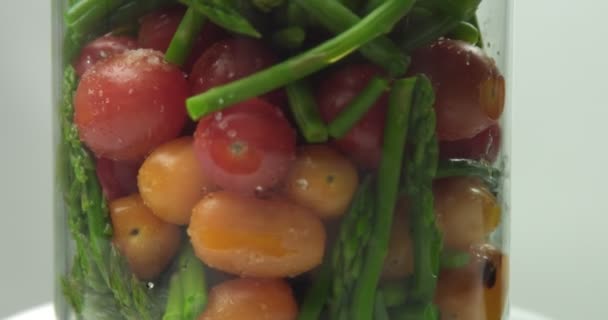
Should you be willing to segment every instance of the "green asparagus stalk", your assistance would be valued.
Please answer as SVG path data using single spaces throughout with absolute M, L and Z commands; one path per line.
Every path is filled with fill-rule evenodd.
M 86 34 L 94 30 L 102 20 L 105 17 L 111 12 L 125 2 L 125 0 L 107 0 L 103 1 L 95 0 L 83 0 L 76 3 L 68 9 L 65 15 L 65 23 L 67 28 L 70 29 L 77 30 L 81 34 Z
M 184 320 L 192 320 L 199 316 L 204 309 L 207 303 L 207 292 L 204 266 L 196 256 L 190 244 L 186 244 L 182 250 L 178 259 L 177 267 L 172 276 L 169 289 L 168 298 L 163 320 L 171 320 L 175 319 Z
M 441 178 L 458 177 L 476 177 L 482 179 L 487 184 L 490 189 L 494 191 L 498 189 L 501 179 L 502 174 L 501 170 L 493 167 L 490 164 L 467 159 L 450 159 L 448 160 L 444 160 L 439 163 L 436 175 L 437 179 Z
M 171 276 L 169 284 L 169 291 L 168 296 L 167 303 L 164 314 L 162 320 L 181 320 L 185 319 L 183 305 L 184 307 L 184 301 L 182 285 L 182 280 L 179 272 L 177 272 Z
M 384 301 L 384 296 L 380 293 L 379 292 L 376 296 L 374 308 L 374 315 L 373 319 L 376 320 L 389 320 L 390 318 L 389 316 L 387 307 Z
M 317 0 L 295 0 L 297 4 L 334 34 L 339 34 L 343 32 L 359 22 L 361 19 L 346 6 L 337 1 Z M 409 64 L 409 59 L 391 40 L 384 36 L 381 36 L 376 39 L 362 46 L 360 49 L 361 54 L 377 65 L 381 66 L 391 74 L 396 75 L 404 75 Z M 392 29 L 392 25 L 387 26 Z
M 419 80 L 410 124 L 411 132 L 408 141 L 414 148 L 413 152 L 408 154 L 404 162 L 405 173 L 403 177 L 403 182 L 407 195 L 411 199 L 418 199 L 410 204 L 410 221 L 414 255 L 414 274 L 409 292 L 411 300 L 424 303 L 430 302 L 434 297 L 440 262 L 440 257 L 442 246 L 442 238 L 435 222 L 434 206 L 432 184 L 436 174 L 438 159 L 438 144 L 435 130 L 434 93 L 430 81 L 424 76 L 419 76 Z
M 373 218 L 374 212 L 374 196 L 372 188 L 372 182 L 370 177 L 366 177 L 361 184 L 347 213 L 341 224 L 338 240 L 332 251 L 332 273 L 331 296 L 329 300 L 329 313 L 331 319 L 340 320 L 351 320 L 350 308 L 353 302 L 352 299 L 353 292 L 360 277 L 361 270 L 365 256 L 365 249 L 369 242 L 372 236 L 372 230 L 369 225 Z
M 344 109 L 329 125 L 329 134 L 333 137 L 338 139 L 341 138 L 349 132 L 360 120 L 388 88 L 389 84 L 388 80 L 378 77 L 374 77 L 368 84 Z
M 321 118 L 313 95 L 307 83 L 303 81 L 298 81 L 287 85 L 286 89 L 290 104 L 290 108 L 299 128 L 307 142 L 312 143 L 320 143 L 328 141 L 328 128 Z
M 407 302 L 408 296 L 407 294 L 408 290 L 408 281 L 398 281 L 394 282 L 386 283 L 379 287 L 378 292 L 383 296 L 383 300 L 385 305 L 390 308 L 403 305 Z
M 199 13 L 192 8 L 188 8 L 170 43 L 165 55 L 165 60 L 179 66 L 183 65 L 190 54 L 195 40 L 202 28 L 205 20 L 204 16 Z
M 399 37 L 403 40 L 400 44 L 401 48 L 406 52 L 410 52 L 415 49 L 426 45 L 447 34 L 459 25 L 460 21 L 451 16 L 442 16 L 438 18 L 425 21 L 409 28 L 402 34 Z
M 414 0 L 388 0 L 354 26 L 337 36 L 310 50 L 302 53 L 286 61 L 250 76 L 223 86 L 215 87 L 202 94 L 187 99 L 187 108 L 192 119 L 198 119 L 207 114 L 229 107 L 234 104 L 271 91 L 307 76 L 321 69 L 338 61 L 363 45 L 383 34 L 390 31 L 392 25 L 402 18 L 412 7 Z
M 412 98 L 417 88 L 417 78 L 395 80 L 389 99 L 389 105 L 384 132 L 384 139 L 381 162 L 379 167 L 376 188 L 376 196 L 375 215 L 373 221 L 373 234 L 367 247 L 365 259 L 353 297 L 351 319 L 358 320 L 368 320 L 373 319 L 373 305 L 376 291 L 388 249 L 394 210 L 397 202 L 399 187 L 399 182 L 404 154 L 404 146 L 407 139 L 408 129 L 410 122 L 410 110 L 415 102 Z
M 474 25 L 470 23 L 465 21 L 461 21 L 450 33 L 449 38 L 464 41 L 469 43 L 475 45 L 479 42 L 480 36 L 479 31 Z
M 302 303 L 298 316 L 298 320 L 318 320 L 320 317 L 324 307 L 330 297 L 332 282 L 332 274 L 331 265 L 327 260 L 322 266 L 319 272 L 315 277 L 313 282 Z

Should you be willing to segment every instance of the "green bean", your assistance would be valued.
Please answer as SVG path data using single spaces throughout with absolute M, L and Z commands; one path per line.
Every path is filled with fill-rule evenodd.
M 302 8 L 318 21 L 326 28 L 335 34 L 340 34 L 362 20 L 359 17 L 338 1 L 317 0 L 295 0 L 299 5 Z M 360 47 L 360 53 L 374 63 L 382 67 L 388 72 L 393 75 L 402 75 L 406 73 L 410 61 L 408 56 L 402 53 L 396 45 L 388 38 L 384 36 L 379 37 Z M 388 33 L 392 27 L 390 23 L 384 33 Z
M 190 98 L 186 102 L 189 114 L 192 119 L 198 119 L 205 115 L 231 106 L 236 103 L 271 91 L 307 76 L 328 66 L 340 60 L 365 44 L 388 31 L 390 27 L 405 15 L 411 8 L 415 0 L 388 0 L 358 23 L 343 33 L 308 51 L 302 53 L 286 61 L 250 76 L 225 85 L 213 88 L 206 92 Z
M 205 21 L 205 17 L 192 8 L 188 8 L 170 43 L 165 55 L 165 60 L 179 66 L 183 65 L 190 54 L 195 40 L 202 28 Z
M 365 115 L 387 89 L 389 84 L 388 80 L 378 77 L 374 77 L 368 84 L 344 109 L 329 125 L 329 134 L 333 137 L 338 139 L 341 138 L 349 132 Z
M 298 81 L 288 85 L 286 89 L 290 104 L 290 108 L 300 130 L 307 142 L 312 143 L 320 143 L 328 141 L 328 128 L 321 118 L 319 114 L 315 99 L 307 83 L 303 81 Z
M 373 236 L 369 241 L 367 254 L 359 280 L 355 290 L 352 305 L 353 310 L 352 314 L 353 320 L 368 320 L 373 318 L 373 306 L 377 287 L 387 253 L 394 211 L 398 196 L 399 182 L 404 152 L 404 147 L 407 137 L 410 112 L 417 81 L 416 77 L 412 78 L 396 80 L 393 85 L 389 99 L 389 107 L 387 112 L 381 161 L 379 167 L 376 188 L 376 204 L 375 217 L 373 223 Z

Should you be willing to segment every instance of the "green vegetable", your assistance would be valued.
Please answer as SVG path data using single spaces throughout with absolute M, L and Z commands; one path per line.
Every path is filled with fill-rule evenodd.
M 293 50 L 301 47 L 306 39 L 306 32 L 302 27 L 297 26 L 282 29 L 273 34 L 273 43 L 279 47 L 290 50 Z
M 290 108 L 299 128 L 308 143 L 319 143 L 326 142 L 328 138 L 328 130 L 326 125 L 319 114 L 315 99 L 307 83 L 303 81 L 298 81 L 288 85 L 286 89 L 290 104 Z
M 480 38 L 479 30 L 475 26 L 470 23 L 465 21 L 462 21 L 453 29 L 448 37 L 452 39 L 461 40 L 469 43 L 474 45 L 477 44 Z
M 389 316 L 387 307 L 384 302 L 384 298 L 382 294 L 378 293 L 376 296 L 375 304 L 374 309 L 374 315 L 373 319 L 376 320 L 389 320 L 390 318 Z
M 305 297 L 299 311 L 297 320 L 318 320 L 329 297 L 331 292 L 332 280 L 332 273 L 331 264 L 326 260 L 319 272 L 315 277 L 312 284 Z
M 479 38 L 477 43 L 476 44 L 479 48 L 483 49 L 484 47 L 483 37 L 482 36 L 480 27 L 477 14 L 475 14 L 469 21 L 469 23 L 475 27 L 478 31 L 478 34 Z
M 374 77 L 368 84 L 344 109 L 329 125 L 329 134 L 333 137 L 339 139 L 348 133 L 361 119 L 376 102 L 384 92 L 389 88 L 389 80 L 378 77 Z
M 408 288 L 408 281 L 396 281 L 387 283 L 380 286 L 378 290 L 383 297 L 384 304 L 389 308 L 399 306 L 404 304 L 407 302 L 408 294 L 407 296 Z
M 409 305 L 403 306 L 391 311 L 391 320 L 440 320 L 440 314 L 438 308 L 430 303 L 425 304 Z
M 202 28 L 205 20 L 204 16 L 192 8 L 188 8 L 170 43 L 165 55 L 165 60 L 169 62 L 180 66 L 183 65 L 190 54 L 195 40 Z
M 372 181 L 370 177 L 366 177 L 360 185 L 355 195 L 348 211 L 341 223 L 338 239 L 332 250 L 332 271 L 331 296 L 329 300 L 329 309 L 330 319 L 341 320 L 351 320 L 351 309 L 353 305 L 352 297 L 357 284 L 360 278 L 365 256 L 366 248 L 373 235 L 370 225 L 374 215 L 374 195 L 372 187 Z
M 125 0 L 107 0 L 103 1 L 95 0 L 82 0 L 71 6 L 67 11 L 65 15 L 65 24 L 67 29 L 70 29 L 81 35 L 85 35 L 98 28 L 98 24 L 111 12 L 125 2 Z
M 450 269 L 459 268 L 463 267 L 469 264 L 471 257 L 468 252 L 460 252 L 447 250 L 442 252 L 440 259 L 440 261 L 442 268 L 446 268 Z
M 203 15 L 216 24 L 230 31 L 257 38 L 262 36 L 243 15 L 238 11 L 236 6 L 225 0 L 180 0 L 180 2 L 188 6 Z
M 389 104 L 384 131 L 384 138 L 381 161 L 377 172 L 375 214 L 371 222 L 372 228 L 372 235 L 367 246 L 363 266 L 353 295 L 351 320 L 368 320 L 373 318 L 373 305 L 376 291 L 388 249 L 394 210 L 398 197 L 400 173 L 404 154 L 404 146 L 407 138 L 410 121 L 410 110 L 417 101 L 413 99 L 418 95 L 418 77 L 396 80 L 393 85 L 389 99 Z
M 381 5 L 384 0 L 368 0 L 365 6 L 364 5 L 363 13 L 367 14 L 368 13 L 372 11 L 380 5 Z
M 234 104 L 271 91 L 307 76 L 325 67 L 334 63 L 375 38 L 389 31 L 390 27 L 405 15 L 411 8 L 414 0 L 388 0 L 383 4 L 350 29 L 314 48 L 272 67 L 237 81 L 221 86 L 213 88 L 206 92 L 188 99 L 187 104 L 188 111 L 192 119 L 198 119 L 207 114 L 229 107 Z
M 453 17 L 459 20 L 467 20 L 473 16 L 476 12 L 481 0 L 424 0 L 421 2 L 426 2 L 426 5 L 435 9 L 436 10 Z
M 169 6 L 176 3 L 178 0 L 130 0 L 111 12 L 107 17 L 107 24 L 111 27 L 115 27 L 134 23 L 132 22 L 137 22 L 138 18 L 146 14 L 161 8 Z
M 83 146 L 73 121 L 74 106 L 72 101 L 77 85 L 77 78 L 73 68 L 69 65 L 64 72 L 63 97 L 63 105 L 61 111 L 62 141 L 62 164 L 63 184 L 68 225 L 75 243 L 75 254 L 70 273 L 62 281 L 63 291 L 76 312 L 80 314 L 87 311 L 96 311 L 95 319 L 135 319 L 139 320 L 156 319 L 158 300 L 158 291 L 149 290 L 146 284 L 137 280 L 129 270 L 125 260 L 111 243 L 112 230 L 107 207 L 96 174 L 93 158 Z
M 428 19 L 418 24 L 409 27 L 397 37 L 402 40 L 399 44 L 404 51 L 409 52 L 415 49 L 429 44 L 441 37 L 446 35 L 459 25 L 461 20 L 456 19 L 450 16 L 442 16 L 431 19 Z
M 275 8 L 281 6 L 287 0 L 252 0 L 253 4 L 259 9 L 266 12 L 270 11 Z
M 317 0 L 294 0 L 302 8 L 329 30 L 335 34 L 339 34 L 357 24 L 361 19 L 346 7 L 337 1 Z M 360 47 L 360 53 L 374 63 L 386 69 L 390 74 L 397 75 L 403 75 L 407 70 L 410 60 L 391 40 L 384 36 L 381 36 Z M 390 32 L 392 28 L 393 24 L 388 24 L 384 33 Z
M 207 292 L 204 266 L 195 255 L 191 246 L 188 243 L 182 250 L 178 259 L 177 269 L 172 276 L 169 291 L 169 296 L 163 320 L 171 320 L 175 319 L 194 320 L 202 313 L 207 303 Z
M 436 174 L 438 159 L 438 141 L 435 133 L 436 125 L 434 107 L 434 94 L 432 85 L 429 79 L 421 75 L 418 82 L 411 118 L 408 143 L 413 146 L 413 151 L 408 154 L 403 164 L 404 169 L 403 182 L 407 196 L 411 199 L 418 200 L 410 202 L 410 221 L 414 255 L 414 273 L 409 294 L 413 301 L 425 303 L 432 301 L 434 297 L 440 263 L 440 255 L 442 247 L 442 238 L 435 221 L 433 193 L 432 184 Z
M 476 177 L 482 179 L 492 191 L 498 191 L 502 178 L 502 174 L 501 170 L 493 167 L 490 164 L 467 159 L 451 159 L 442 161 L 439 163 L 436 176 L 437 179 L 441 178 L 458 177 Z

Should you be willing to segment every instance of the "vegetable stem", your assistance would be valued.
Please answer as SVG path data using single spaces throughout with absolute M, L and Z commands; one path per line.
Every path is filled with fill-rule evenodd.
M 164 314 L 162 320 L 180 320 L 185 319 L 183 312 L 183 308 L 184 302 L 180 276 L 179 272 L 177 272 L 171 276 L 169 287 L 169 291 L 167 303 Z
M 332 278 L 331 265 L 327 260 L 322 266 L 319 272 L 316 276 L 310 288 L 305 297 L 300 309 L 297 320 L 318 320 L 330 295 L 331 290 Z
M 333 137 L 338 139 L 341 138 L 349 132 L 365 115 L 387 89 L 389 84 L 388 80 L 378 77 L 374 77 L 368 84 L 344 109 L 329 125 L 329 134 Z
M 391 319 L 396 320 L 439 320 L 439 312 L 438 308 L 431 303 L 420 305 L 407 305 L 396 309 L 391 312 Z
M 410 112 L 412 105 L 412 99 L 416 87 L 417 77 L 404 79 L 396 80 L 393 85 L 389 99 L 389 105 L 384 132 L 384 141 L 382 151 L 382 156 L 378 172 L 376 187 L 376 206 L 373 230 L 373 236 L 370 240 L 362 271 L 354 295 L 352 305 L 353 310 L 352 315 L 354 320 L 368 320 L 373 319 L 373 308 L 377 287 L 387 253 L 394 210 L 397 201 L 401 168 L 404 154 L 404 148 L 407 136 Z
M 290 107 L 299 128 L 307 142 L 312 143 L 319 143 L 326 142 L 328 138 L 328 130 L 326 125 L 321 118 L 314 98 L 308 84 L 303 81 L 298 81 L 287 85 L 286 89 L 290 104 Z
M 165 55 L 165 60 L 176 65 L 181 66 L 184 64 L 190 53 L 195 40 L 202 28 L 205 20 L 205 17 L 192 8 L 188 8 L 170 43 Z
M 296 0 L 296 3 L 318 21 L 326 28 L 335 34 L 339 34 L 358 23 L 361 19 L 346 6 L 338 1 L 316 0 Z M 381 66 L 391 74 L 396 75 L 404 75 L 409 64 L 409 57 L 404 54 L 390 39 L 385 36 L 379 36 L 379 37 L 362 46 L 360 49 L 361 54 L 377 65 Z M 389 25 L 385 33 L 390 32 L 391 25 Z
M 265 70 L 226 85 L 213 88 L 202 94 L 187 99 L 187 107 L 190 117 L 195 120 L 207 114 L 229 107 L 234 104 L 271 91 L 307 76 L 343 58 L 366 43 L 387 32 L 390 27 L 404 16 L 412 7 L 414 0 L 388 0 L 354 26 L 337 36 L 312 49 Z
M 273 34 L 272 40 L 274 44 L 282 48 L 290 50 L 296 49 L 300 47 L 304 42 L 306 38 L 306 33 L 304 29 L 297 26 L 282 29 Z

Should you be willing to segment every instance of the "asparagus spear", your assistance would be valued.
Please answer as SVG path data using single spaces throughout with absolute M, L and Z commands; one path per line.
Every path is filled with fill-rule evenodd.
M 388 0 L 359 22 L 343 33 L 308 51 L 302 53 L 290 59 L 265 70 L 231 83 L 213 88 L 206 92 L 188 99 L 187 104 L 188 111 L 192 119 L 197 119 L 207 114 L 229 107 L 234 104 L 259 95 L 266 93 L 307 76 L 325 67 L 334 63 L 370 41 L 383 34 L 390 31 L 391 27 L 411 9 L 414 0 Z
M 352 319 L 350 309 L 353 302 L 352 297 L 356 284 L 360 277 L 361 270 L 365 256 L 365 249 L 369 242 L 372 236 L 372 230 L 369 225 L 373 218 L 374 210 L 374 197 L 371 178 L 367 177 L 362 183 L 355 195 L 354 200 L 347 214 L 341 224 L 338 241 L 333 249 L 332 256 L 332 286 L 331 297 L 329 301 L 330 309 L 329 307 L 330 318 L 338 320 L 348 320 Z
M 405 173 L 403 177 L 403 183 L 407 194 L 410 199 L 418 199 L 410 204 L 410 215 L 412 230 L 412 238 L 414 246 L 414 274 L 410 291 L 411 300 L 425 303 L 433 300 L 435 291 L 440 262 L 439 261 L 442 245 L 442 237 L 436 225 L 433 203 L 432 183 L 437 171 L 438 153 L 438 144 L 435 132 L 434 94 L 430 81 L 424 76 L 419 76 L 419 80 L 410 124 L 411 132 L 408 141 L 414 148 L 413 152 L 408 155 L 404 162 Z
M 354 125 L 358 123 L 361 119 L 387 89 L 389 84 L 388 80 L 378 77 L 374 77 L 368 84 L 344 109 L 329 125 L 329 134 L 333 137 L 339 139 L 348 133 Z
M 169 62 L 180 66 L 184 64 L 190 53 L 196 38 L 203 26 L 205 20 L 204 16 L 199 13 L 192 8 L 188 8 L 170 43 L 165 55 L 165 59 Z
M 207 302 L 206 282 L 205 275 L 204 266 L 196 256 L 190 244 L 186 244 L 182 250 L 178 259 L 177 268 L 171 278 L 166 309 L 162 320 L 192 320 L 199 316 L 205 307 Z
M 317 0 L 296 0 L 296 3 L 318 21 L 326 28 L 335 34 L 341 33 L 359 22 L 361 19 L 344 5 L 337 1 Z M 396 75 L 404 75 L 409 64 L 409 59 L 391 40 L 384 36 L 381 36 L 360 47 L 361 54 L 374 63 L 381 66 L 391 74 Z M 389 24 L 387 32 L 393 27 Z
M 444 160 L 439 163 L 437 170 L 436 178 L 443 178 L 464 176 L 477 177 L 483 180 L 491 190 L 495 191 L 498 189 L 502 174 L 501 170 L 493 167 L 487 163 L 466 159 L 450 159 L 448 160 Z
M 328 137 L 328 128 L 321 118 L 317 108 L 316 103 L 308 84 L 303 81 L 297 81 L 287 86 L 286 89 L 290 104 L 290 108 L 293 114 L 299 128 L 308 143 L 319 143 L 327 141 Z
M 402 161 L 404 156 L 404 147 L 408 133 L 408 125 L 410 121 L 410 109 L 416 101 L 412 99 L 417 88 L 418 78 L 412 78 L 396 80 L 393 85 L 390 97 L 384 132 L 384 140 L 376 187 L 375 215 L 372 224 L 373 234 L 366 249 L 365 259 L 353 297 L 351 317 L 355 320 L 368 320 L 373 318 L 373 305 L 377 287 L 388 248 L 394 210 L 397 202 Z

